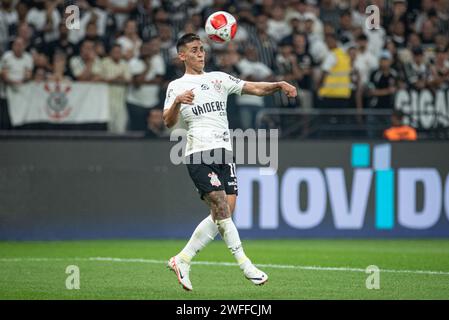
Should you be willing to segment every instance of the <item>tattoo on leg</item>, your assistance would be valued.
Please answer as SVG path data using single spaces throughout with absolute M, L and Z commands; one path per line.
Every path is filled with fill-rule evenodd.
M 205 195 L 204 198 L 209 207 L 210 207 L 212 214 L 214 220 L 221 220 L 229 218 L 231 216 L 225 192 L 223 191 L 214 191 Z

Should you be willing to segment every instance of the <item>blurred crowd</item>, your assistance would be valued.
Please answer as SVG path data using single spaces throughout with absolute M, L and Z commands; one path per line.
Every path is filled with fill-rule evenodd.
M 298 99 L 289 99 L 281 94 L 267 97 L 234 96 L 227 102 L 231 127 L 254 128 L 257 111 L 265 107 L 288 108 L 393 108 L 395 92 L 400 89 L 449 89 L 449 0 L 427 0 L 415 1 L 395 0 L 208 0 L 76 0 L 72 1 L 28 0 L 2 0 L 0 11 L 0 68 L 3 85 L 0 91 L 3 120 L 8 109 L 4 86 L 14 86 L 29 81 L 86 81 L 105 82 L 111 85 L 111 116 L 110 131 L 120 133 L 129 130 L 148 131 L 150 136 L 164 135 L 161 111 L 168 82 L 183 75 L 184 67 L 177 57 L 175 45 L 179 37 L 188 32 L 198 33 L 206 43 L 207 55 L 206 71 L 220 70 L 245 80 L 256 81 L 286 80 L 299 87 Z M 227 44 L 211 43 L 204 31 L 204 23 L 210 13 L 225 9 L 238 19 L 238 31 L 235 39 Z M 64 9 L 74 4 L 80 8 L 79 29 L 68 28 L 67 19 L 71 13 Z M 379 26 L 365 9 L 372 3 L 380 9 Z

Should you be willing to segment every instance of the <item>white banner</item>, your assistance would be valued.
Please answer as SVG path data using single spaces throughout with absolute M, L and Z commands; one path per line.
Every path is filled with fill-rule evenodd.
M 414 90 L 400 90 L 396 93 L 395 100 L 395 108 L 402 111 L 410 116 L 404 119 L 405 124 L 411 125 L 416 128 L 430 130 L 428 129 L 445 128 L 449 127 L 449 89 L 432 91 L 426 89 L 418 91 Z
M 104 123 L 109 121 L 109 112 L 108 87 L 106 84 L 81 82 L 49 82 L 41 83 L 31 82 L 29 83 L 7 88 L 7 96 L 10 116 L 12 123 L 15 126 L 31 123 L 43 122 L 48 123 Z

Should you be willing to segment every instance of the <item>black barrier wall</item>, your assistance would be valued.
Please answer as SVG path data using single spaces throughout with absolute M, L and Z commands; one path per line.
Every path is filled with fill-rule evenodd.
M 280 141 L 279 146 L 279 167 L 277 171 L 261 175 L 257 165 L 238 166 L 239 195 L 235 219 L 243 237 L 266 238 L 299 237 L 449 237 L 449 142 L 424 142 L 389 144 L 381 141 L 365 143 L 339 142 L 310 142 Z M 201 219 L 208 214 L 208 209 L 200 200 L 184 165 L 172 165 L 169 156 L 171 143 L 164 141 L 142 140 L 0 140 L 0 240 L 86 239 L 103 238 L 187 238 Z

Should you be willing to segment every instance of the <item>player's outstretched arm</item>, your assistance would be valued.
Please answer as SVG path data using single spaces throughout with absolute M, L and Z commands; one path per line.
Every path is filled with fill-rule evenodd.
M 244 85 L 242 90 L 242 94 L 247 94 L 261 96 L 269 95 L 277 91 L 282 90 L 289 98 L 293 98 L 297 96 L 297 89 L 293 86 L 285 81 L 277 82 L 252 82 L 246 81 Z
M 193 89 L 186 91 L 180 95 L 176 96 L 176 97 L 173 103 L 170 108 L 166 109 L 163 113 L 163 117 L 165 125 L 169 128 L 173 127 L 177 122 L 178 121 L 179 113 L 180 108 L 181 104 L 188 104 L 192 105 L 193 103 L 194 96 Z

